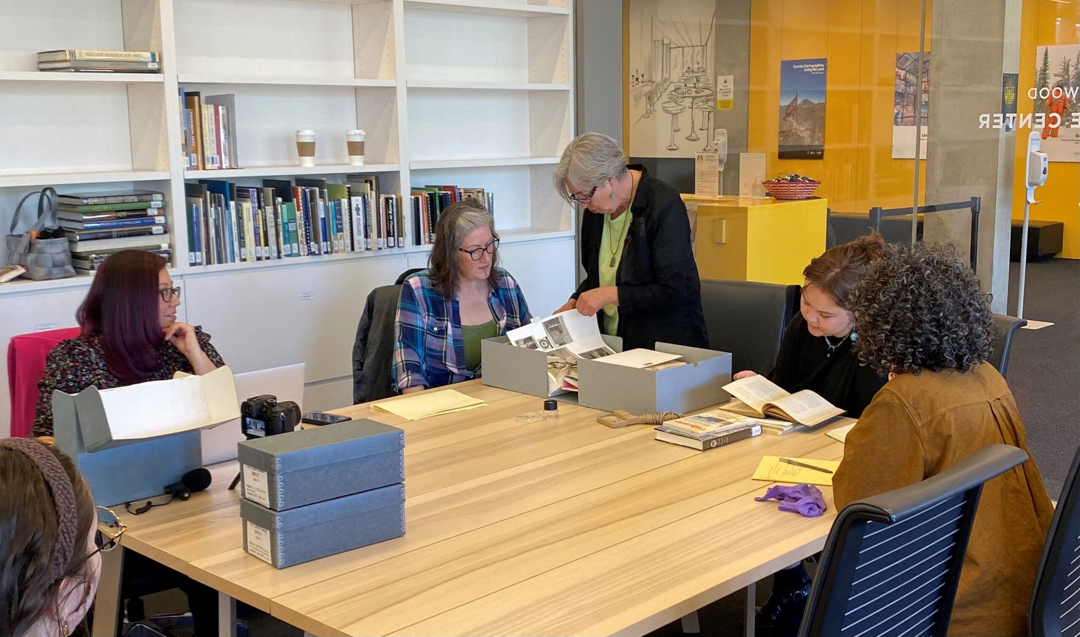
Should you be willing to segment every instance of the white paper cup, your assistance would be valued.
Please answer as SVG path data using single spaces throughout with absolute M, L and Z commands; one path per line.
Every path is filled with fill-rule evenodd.
M 315 158 L 316 136 L 314 131 L 310 130 L 298 130 L 296 133 L 296 140 L 300 166 L 307 167 L 311 167 L 315 166 Z
M 365 145 L 365 132 L 362 130 L 350 130 L 345 133 L 350 166 L 351 165 L 364 165 Z

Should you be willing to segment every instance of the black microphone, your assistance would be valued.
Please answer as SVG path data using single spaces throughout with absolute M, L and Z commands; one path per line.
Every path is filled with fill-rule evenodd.
M 204 490 L 211 484 L 211 474 L 206 468 L 198 468 L 184 474 L 180 482 L 169 485 L 165 488 L 165 493 L 184 501 L 190 498 L 191 494 L 197 492 Z

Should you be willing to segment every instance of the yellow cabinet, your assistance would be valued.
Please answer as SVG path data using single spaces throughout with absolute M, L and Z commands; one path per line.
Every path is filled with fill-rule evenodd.
M 690 211 L 696 206 L 695 238 L 694 242 L 697 265 L 701 279 L 743 280 L 782 284 L 803 284 L 802 272 L 810 260 L 824 252 L 826 243 L 827 201 L 821 198 L 795 201 L 785 201 L 768 198 L 726 197 L 700 197 L 693 195 L 682 195 Z

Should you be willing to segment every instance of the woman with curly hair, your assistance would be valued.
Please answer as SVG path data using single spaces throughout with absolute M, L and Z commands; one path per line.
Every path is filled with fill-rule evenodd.
M 1026 635 L 1027 593 L 1031 590 L 1053 511 L 1044 483 L 1027 447 L 1025 429 L 1013 397 L 1004 379 L 987 360 L 990 354 L 993 324 L 987 296 L 981 292 L 978 278 L 950 247 L 917 245 L 889 246 L 881 259 L 869 267 L 850 298 L 859 334 L 854 350 L 864 362 L 890 378 L 846 437 L 843 462 L 833 478 L 835 505 L 839 508 L 864 498 L 913 484 L 946 470 L 989 444 L 1010 444 L 1027 452 L 1030 461 L 986 483 L 966 554 L 950 626 L 949 635 Z

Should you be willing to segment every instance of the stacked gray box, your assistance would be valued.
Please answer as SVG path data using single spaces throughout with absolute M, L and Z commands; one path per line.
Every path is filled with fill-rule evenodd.
M 240 515 L 244 521 L 244 548 L 251 554 L 281 568 L 400 536 L 404 533 L 404 435 L 400 429 L 365 419 L 318 427 L 240 443 L 238 455 L 243 483 Z

